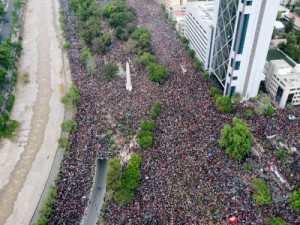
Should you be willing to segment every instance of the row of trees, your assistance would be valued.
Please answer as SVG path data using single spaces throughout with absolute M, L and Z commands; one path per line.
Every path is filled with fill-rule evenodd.
M 129 204 L 132 199 L 135 191 L 138 187 L 138 182 L 141 176 L 140 169 L 140 165 L 142 158 L 137 154 L 133 154 L 128 163 L 126 169 L 122 174 L 122 166 L 119 158 L 116 157 L 108 161 L 108 167 L 106 179 L 107 179 L 107 188 L 114 191 L 113 196 L 116 202 L 122 205 Z
M 134 23 L 135 12 L 134 8 L 130 7 L 126 5 L 125 1 L 119 1 L 108 4 L 102 11 L 103 15 L 107 20 L 108 18 L 108 23 L 111 27 L 115 28 L 115 37 L 124 41 L 127 41 L 130 36 L 134 31 L 137 27 Z
M 1 111 L 0 118 L 0 137 L 7 138 L 11 136 L 14 131 L 18 128 L 18 122 L 14 120 L 10 120 L 9 115 L 12 109 L 14 102 L 15 98 L 13 93 L 14 91 L 14 86 L 16 85 L 18 74 L 15 70 L 15 66 L 17 62 L 22 50 L 22 45 L 18 42 L 13 42 L 9 39 L 5 39 L 1 45 L 0 43 L 0 87 L 1 91 L 0 102 Z
M 283 42 L 278 45 L 279 48 L 287 54 L 298 63 L 300 62 L 300 30 L 296 30 L 298 31 L 289 31 L 291 32 L 287 34 L 287 42 L 286 44 L 284 43 Z

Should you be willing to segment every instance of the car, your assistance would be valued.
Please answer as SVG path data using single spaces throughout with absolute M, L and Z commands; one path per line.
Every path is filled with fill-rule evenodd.
M 296 119 L 296 117 L 292 115 L 290 115 L 289 114 L 288 119 L 292 121 Z

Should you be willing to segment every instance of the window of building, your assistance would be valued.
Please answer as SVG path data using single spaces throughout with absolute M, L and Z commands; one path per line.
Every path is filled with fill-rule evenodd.
M 233 80 L 237 80 L 238 78 L 239 77 L 235 76 L 234 75 Z
M 240 69 L 240 65 L 241 63 L 242 62 L 239 61 L 235 62 L 235 68 L 233 69 L 238 70 Z
M 249 6 L 253 5 L 252 4 L 252 0 L 250 1 L 246 1 L 246 5 Z
M 249 20 L 250 16 L 249 14 L 245 14 L 244 17 L 243 25 L 242 30 L 241 37 L 238 50 L 238 54 L 242 54 L 243 52 L 246 36 Z

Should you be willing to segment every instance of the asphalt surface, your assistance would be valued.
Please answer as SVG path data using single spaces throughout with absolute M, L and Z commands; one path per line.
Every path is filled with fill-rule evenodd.
M 106 190 L 106 180 L 107 160 L 105 159 L 98 159 L 96 163 L 96 170 L 93 188 L 92 193 L 90 198 L 90 202 L 86 209 L 86 213 L 82 221 L 81 225 L 96 225 L 96 224 L 98 220 L 100 211 L 103 203 L 104 197 Z
M 0 34 L 0 42 L 2 42 L 5 37 L 9 37 L 11 28 L 11 17 L 14 6 L 14 2 L 13 0 L 9 0 L 8 2 L 6 15 L 4 21 L 2 23 Z

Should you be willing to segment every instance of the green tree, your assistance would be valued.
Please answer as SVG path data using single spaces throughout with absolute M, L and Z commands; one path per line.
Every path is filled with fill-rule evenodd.
M 259 105 L 255 108 L 255 112 L 259 115 L 262 115 L 265 111 L 265 107 L 261 104 Z
M 233 108 L 231 100 L 232 99 L 228 96 L 221 96 L 217 97 L 216 101 L 216 105 L 217 109 L 223 112 L 228 113 L 232 112 Z
M 130 190 L 130 191 L 134 191 L 137 189 L 138 185 L 138 180 L 140 179 L 141 175 L 139 167 L 140 163 L 142 159 L 139 155 L 135 154 L 130 158 L 123 176 L 124 184 L 124 188 Z
M 76 86 L 72 85 L 67 93 L 62 97 L 61 101 L 64 105 L 66 107 L 71 107 L 79 104 L 81 101 L 80 95 L 78 89 L 77 90 Z
M 189 40 L 185 37 L 183 37 L 185 36 L 181 37 L 181 39 L 180 39 L 182 44 L 188 45 L 189 44 Z
M 116 190 L 120 188 L 122 185 L 122 170 L 121 172 L 122 167 L 120 161 L 121 160 L 117 157 L 115 157 L 113 158 L 108 160 L 107 175 L 106 174 L 107 187 L 110 189 Z
M 61 124 L 61 127 L 62 131 L 67 132 L 68 132 L 72 133 L 76 131 L 77 127 L 77 125 L 76 121 L 72 120 L 66 120 Z
M 197 59 L 195 59 L 193 65 L 196 70 L 199 71 L 203 70 L 203 66 L 204 66 L 202 62 Z
M 8 79 L 7 80 L 6 74 L 7 76 L 7 70 L 3 69 L 5 68 L 0 68 L 0 87 L 2 87 L 3 88 Z
M 244 122 L 238 118 L 235 117 L 233 120 L 233 127 L 227 124 L 224 125 L 224 127 L 221 132 L 221 136 L 218 142 L 220 146 L 226 149 L 226 153 L 230 156 L 234 158 L 236 160 L 240 162 L 245 156 L 249 154 L 251 148 L 251 144 L 254 137 L 250 134 L 248 125 Z
M 253 111 L 251 109 L 247 109 L 247 111 L 246 109 L 244 113 L 246 117 L 252 117 L 253 115 Z
M 266 110 L 266 112 L 265 112 L 267 116 L 270 116 L 274 114 L 275 110 L 271 105 L 269 105 Z
M 195 54 L 196 54 L 194 50 L 190 49 L 188 52 L 189 57 L 193 59 L 195 58 Z
M 295 212 L 300 213 L 300 189 L 297 191 L 293 191 L 291 195 L 288 199 L 288 204 L 289 202 L 290 206 Z
M 90 55 L 87 60 L 86 65 L 86 67 L 88 74 L 92 75 L 96 73 L 96 65 L 94 57 L 93 57 Z
M 149 79 L 152 81 L 157 82 L 161 84 L 166 80 L 168 72 L 168 70 L 167 68 L 157 64 L 153 63 L 152 63 L 146 67 L 146 68 L 149 73 Z
M 57 140 L 58 142 L 58 146 L 61 148 L 65 149 L 69 149 L 70 145 L 71 145 L 67 137 L 61 137 Z
M 240 103 L 242 99 L 241 94 L 239 92 L 235 92 L 232 96 L 233 97 L 231 97 L 235 104 L 236 103 Z
M 104 75 L 107 81 L 111 81 L 117 74 L 119 70 L 117 65 L 114 63 L 111 62 L 107 63 L 104 67 Z
M 151 107 L 150 112 L 150 116 L 152 119 L 156 119 L 160 110 L 161 110 L 162 104 L 159 102 L 155 102 Z
M 5 7 L 3 3 L 1 1 L 0 4 L 0 17 L 3 18 L 4 17 L 6 13 L 5 12 Z
M 294 23 L 295 19 L 293 18 L 289 18 L 289 20 L 286 24 L 285 22 L 285 31 L 286 33 L 290 33 L 293 29 L 294 27 Z
M 125 205 L 131 202 L 132 199 L 134 194 L 133 192 L 127 189 L 123 188 L 119 189 L 115 192 L 114 197 L 115 201 L 120 204 L 123 205 Z
M 252 188 L 255 190 L 253 197 L 258 205 L 264 205 L 262 204 L 270 205 L 272 202 L 271 197 L 268 190 L 267 186 L 263 180 L 258 178 L 255 178 L 251 183 Z
M 145 66 L 147 66 L 151 64 L 152 63 L 154 63 L 154 57 L 151 53 L 147 52 L 145 52 L 140 56 L 139 61 L 139 63 Z
M 86 48 L 84 48 L 81 54 L 80 59 L 83 64 L 86 64 L 87 60 L 91 55 L 90 49 Z
M 289 223 L 288 223 L 281 218 L 277 217 L 269 217 L 271 218 L 267 218 L 266 220 L 269 225 L 289 225 Z
M 142 130 L 153 131 L 154 127 L 154 122 L 145 120 L 145 122 L 144 120 L 141 124 L 141 128 Z

